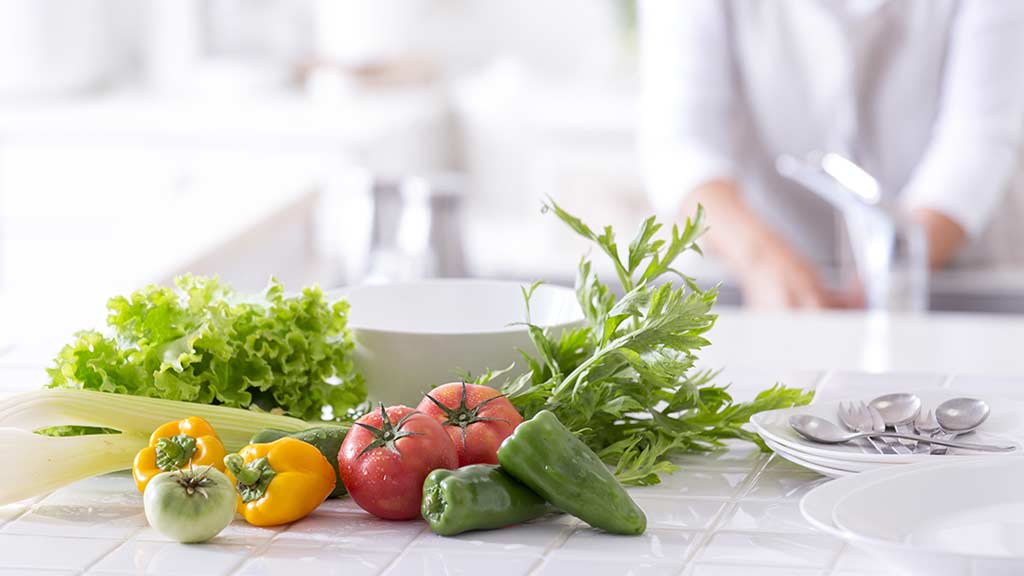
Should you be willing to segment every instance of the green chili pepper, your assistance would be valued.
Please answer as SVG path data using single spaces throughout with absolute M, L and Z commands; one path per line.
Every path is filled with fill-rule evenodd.
M 500 465 L 507 472 L 558 508 L 583 520 L 592 526 L 611 533 L 633 535 L 643 534 L 646 527 L 646 516 L 596 454 L 560 422 L 554 414 L 545 410 L 519 425 L 500 447 L 497 454 Z
M 456 470 L 437 469 L 429 474 L 424 482 L 421 514 L 435 533 L 445 536 L 451 536 L 467 531 L 499 528 L 536 518 L 551 510 L 543 498 L 507 474 L 499 466 L 487 464 L 477 464 L 463 467 Z
M 293 433 L 272 429 L 265 429 L 258 432 L 251 437 L 250 444 L 270 443 L 284 437 L 292 437 L 313 445 L 325 456 L 336 473 L 336 485 L 334 490 L 328 498 L 342 497 L 348 493 L 340 477 L 338 466 L 338 455 L 342 443 L 349 430 L 349 426 L 332 426 L 328 425 L 310 428 L 302 431 Z

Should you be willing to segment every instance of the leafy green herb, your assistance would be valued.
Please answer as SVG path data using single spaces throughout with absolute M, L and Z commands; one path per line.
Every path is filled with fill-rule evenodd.
M 352 357 L 355 344 L 347 328 L 348 302 L 327 303 L 319 287 L 309 287 L 296 296 L 286 296 L 281 285 L 273 279 L 261 298 L 245 300 L 214 278 L 183 276 L 175 280 L 176 289 L 149 285 L 128 297 L 117 296 L 109 300 L 107 322 L 112 334 L 89 331 L 77 333 L 75 340 L 60 351 L 50 372 L 50 388 L 75 388 L 244 408 L 254 407 L 309 420 L 342 419 L 366 397 L 363 379 L 355 372 Z
M 714 325 L 716 316 L 710 312 L 717 299 L 717 288 L 702 291 L 693 279 L 672 267 L 675 260 L 686 251 L 701 252 L 696 242 L 704 230 L 702 208 L 681 230 L 675 225 L 666 239 L 656 237 L 662 226 L 652 217 L 645 220 L 623 254 L 610 227 L 598 233 L 553 202 L 544 206 L 580 235 L 596 243 L 613 265 L 622 295 L 600 281 L 586 256 L 580 262 L 575 290 L 587 322 L 585 327 L 555 335 L 528 323 L 529 333 L 537 354 L 521 352 L 530 371 L 505 383 L 504 392 L 527 419 L 544 409 L 549 410 L 614 468 L 617 479 L 629 485 L 659 484 L 659 476 L 678 469 L 669 459 L 672 455 L 721 447 L 725 439 L 738 438 L 765 446 L 757 435 L 742 428 L 752 415 L 761 411 L 809 403 L 813 393 L 776 384 L 747 403 L 735 403 L 725 387 L 713 384 L 717 372 L 694 370 L 697 350 L 710 343 L 703 337 Z M 680 286 L 664 280 L 672 276 L 680 281 Z M 524 291 L 527 307 L 532 289 Z

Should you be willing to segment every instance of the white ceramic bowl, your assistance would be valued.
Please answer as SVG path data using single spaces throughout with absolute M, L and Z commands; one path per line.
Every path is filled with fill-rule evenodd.
M 525 326 L 514 324 L 527 320 L 521 283 L 514 282 L 458 279 L 357 286 L 333 294 L 347 298 L 351 306 L 349 323 L 357 343 L 356 366 L 366 379 L 369 398 L 391 404 L 401 403 L 415 406 L 426 392 L 439 384 L 459 380 L 458 372 L 467 371 L 475 377 L 489 369 L 502 369 L 516 362 L 514 373 L 526 370 L 517 348 L 531 353 L 535 351 Z M 583 325 L 583 315 L 572 289 L 541 284 L 531 298 L 530 320 L 538 326 L 559 330 Z

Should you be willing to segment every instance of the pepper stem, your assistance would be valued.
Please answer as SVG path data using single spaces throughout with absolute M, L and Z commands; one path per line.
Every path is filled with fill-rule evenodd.
M 236 480 L 236 487 L 244 504 L 264 497 L 269 486 L 276 473 L 265 456 L 261 458 L 246 463 L 240 454 L 230 454 L 224 457 L 225 466 L 234 476 Z
M 158 468 L 164 471 L 169 471 L 181 469 L 189 462 L 196 450 L 196 439 L 184 434 L 179 434 L 175 436 L 160 438 L 155 446 L 156 456 L 156 464 Z

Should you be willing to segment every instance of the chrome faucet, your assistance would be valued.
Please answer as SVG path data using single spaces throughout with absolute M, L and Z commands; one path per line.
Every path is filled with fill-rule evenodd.
M 804 158 L 784 154 L 776 160 L 776 168 L 781 175 L 802 185 L 833 206 L 844 217 L 858 277 L 863 287 L 867 308 L 877 310 L 922 311 L 928 307 L 928 282 L 927 241 L 921 226 L 909 217 L 903 208 L 886 197 L 877 180 L 851 160 L 834 153 L 813 153 Z

